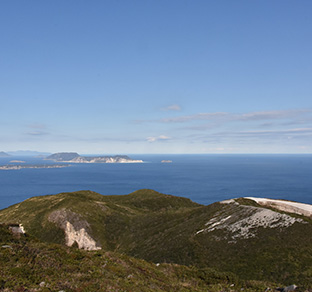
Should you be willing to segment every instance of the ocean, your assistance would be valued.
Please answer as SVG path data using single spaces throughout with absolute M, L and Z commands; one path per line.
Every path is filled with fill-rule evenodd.
M 0 170 L 0 210 L 34 196 L 53 194 L 83 190 L 91 190 L 104 195 L 119 195 L 128 194 L 139 189 L 148 188 L 167 194 L 186 197 L 201 204 L 207 205 L 217 201 L 246 196 L 250 196 L 289 200 L 312 204 L 312 155 L 195 155 L 128 155 L 134 159 L 142 159 L 145 163 L 131 164 L 73 164 L 69 167 L 63 168 L 47 168 L 41 169 L 29 168 L 17 170 Z M 53 164 L 53 162 L 31 157 L 10 157 L 8 158 L 0 158 L 0 165 L 6 165 L 12 160 L 21 160 L 26 162 L 22 164 Z M 172 160 L 172 163 L 161 163 L 162 160 Z

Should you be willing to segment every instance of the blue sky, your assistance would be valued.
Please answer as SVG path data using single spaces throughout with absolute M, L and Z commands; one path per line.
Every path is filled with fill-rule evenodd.
M 55 152 L 66 151 L 76 151 L 80 153 L 114 154 L 133 153 L 312 153 L 312 4 L 310 0 L 213 1 L 207 0 L 187 1 L 181 0 L 81 1 L 77 0 L 29 1 L 0 1 L 0 151 L 31 150 Z

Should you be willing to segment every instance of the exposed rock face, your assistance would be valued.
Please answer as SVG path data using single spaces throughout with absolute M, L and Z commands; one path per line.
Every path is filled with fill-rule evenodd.
M 80 249 L 91 250 L 98 250 L 102 247 L 98 247 L 95 242 L 92 238 L 86 231 L 84 228 L 78 229 L 80 230 L 75 230 L 74 226 L 69 222 L 67 221 L 65 226 L 66 244 L 66 245 L 71 246 L 76 242 L 77 242 L 78 246 Z
M 57 224 L 60 228 L 64 230 L 65 234 L 65 240 L 67 246 L 72 246 L 76 241 L 79 248 L 89 250 L 98 250 L 102 248 L 97 245 L 95 240 L 91 237 L 87 231 L 90 227 L 88 222 L 82 219 L 81 216 L 69 210 L 62 209 L 53 212 L 50 214 L 48 219 L 49 221 Z
M 228 224 L 227 229 L 229 231 L 232 233 L 232 239 L 239 238 L 246 238 L 255 237 L 255 230 L 260 227 L 267 228 L 278 228 L 288 227 L 292 225 L 296 222 L 302 223 L 303 221 L 302 219 L 294 218 L 290 216 L 285 214 L 281 214 L 267 209 L 263 209 L 254 207 L 247 206 L 244 208 L 249 208 L 251 212 L 249 216 L 236 222 L 232 224 Z
M 22 224 L 14 224 L 9 226 L 9 229 L 15 237 L 20 238 L 23 234 L 24 236 L 25 232 L 24 228 Z
M 130 158 L 127 156 L 107 156 L 91 157 L 87 157 L 79 156 L 70 161 L 72 163 L 141 163 L 144 161 L 140 160 L 134 160 Z
M 18 224 L 20 225 L 15 225 L 9 226 L 9 228 L 13 234 L 25 234 L 25 231 L 23 226 L 21 225 L 23 224 Z

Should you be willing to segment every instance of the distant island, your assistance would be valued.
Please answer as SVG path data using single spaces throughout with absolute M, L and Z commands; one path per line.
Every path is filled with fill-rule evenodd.
M 10 155 L 5 152 L 1 151 L 0 152 L 0 157 L 10 157 Z
M 4 165 L 0 166 L 0 170 L 13 170 L 28 169 L 33 169 L 50 168 L 61 168 L 68 167 L 71 165 L 67 165 L 63 164 L 62 165 L 58 164 L 52 164 L 50 165 Z
M 73 152 L 63 152 L 61 153 L 56 153 L 49 156 L 44 159 L 48 160 L 52 160 L 58 162 L 80 163 L 143 163 L 143 161 L 141 160 L 135 160 L 125 155 L 107 156 L 81 156 L 77 153 Z
M 172 160 L 162 160 L 161 163 L 172 163 Z

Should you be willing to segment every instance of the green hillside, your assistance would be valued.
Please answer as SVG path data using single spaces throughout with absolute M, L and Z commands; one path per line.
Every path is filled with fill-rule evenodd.
M 244 199 L 238 199 L 229 204 L 214 203 L 208 206 L 199 205 L 187 199 L 163 194 L 150 190 L 140 190 L 131 194 L 122 196 L 105 196 L 89 191 L 84 191 L 32 198 L 4 210 L 0 211 L 0 222 L 11 222 L 22 223 L 28 233 L 45 242 L 65 244 L 75 244 L 86 249 L 90 248 L 117 252 L 156 263 L 169 263 L 215 269 L 228 273 L 233 273 L 243 280 L 264 280 L 283 283 L 285 285 L 295 284 L 312 289 L 312 228 L 311 219 L 299 215 L 285 214 L 261 207 L 254 202 Z M 255 214 L 261 214 L 266 211 L 264 218 L 272 216 L 272 227 L 254 225 L 250 219 Z M 86 240 L 81 240 L 82 233 L 84 235 Z M 262 216 L 258 221 L 263 220 Z
M 242 291 L 262 291 L 267 287 L 276 287 L 274 283 L 251 281 L 242 281 L 232 274 L 228 273 L 221 273 L 209 268 L 201 269 L 173 264 L 155 264 L 127 256 L 119 253 L 101 250 L 97 251 L 86 251 L 73 247 L 67 247 L 62 245 L 43 243 L 29 235 L 13 235 L 8 225 L 0 224 L 0 291 L 8 292 L 25 291 L 33 292 L 38 291 L 46 292 L 51 291 L 81 292 L 100 291 L 191 291 Z

